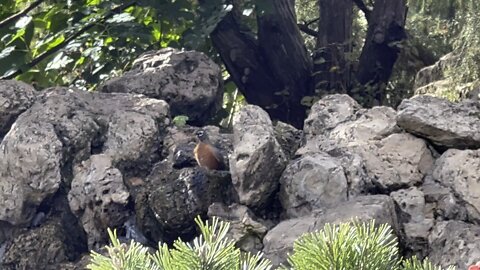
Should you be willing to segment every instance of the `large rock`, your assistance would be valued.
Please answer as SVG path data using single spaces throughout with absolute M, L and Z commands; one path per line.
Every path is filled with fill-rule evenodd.
M 477 169 L 480 167 L 480 150 L 463 150 L 451 149 L 447 151 L 436 161 L 432 177 L 443 186 L 450 188 L 457 197 L 463 202 L 467 212 L 469 220 L 480 223 L 480 176 Z
M 74 176 L 68 196 L 70 207 L 72 211 L 80 220 L 83 228 L 88 236 L 88 242 L 89 248 L 93 248 L 100 244 L 104 244 L 108 236 L 106 229 L 120 226 L 125 222 L 129 215 L 129 211 L 126 206 L 130 195 L 124 183 L 122 174 L 117 168 L 113 167 L 111 158 L 104 154 L 99 155 L 93 155 L 87 160 L 74 167 Z
M 305 122 L 306 143 L 296 152 L 297 156 L 325 152 L 341 160 L 346 174 L 350 190 L 349 195 L 360 195 L 376 188 L 386 191 L 390 191 L 405 187 L 419 184 L 434 162 L 432 155 L 426 142 L 409 134 L 401 133 L 396 123 L 396 113 L 392 108 L 384 107 L 376 107 L 369 109 L 363 109 L 352 99 L 345 95 L 330 95 L 315 103 L 308 118 Z
M 459 55 L 452 52 L 443 56 L 433 65 L 422 68 L 416 75 L 416 76 L 413 88 L 417 95 L 418 88 L 425 86 L 431 83 L 445 79 L 445 70 L 453 67 L 458 64 L 459 59 Z
M 213 203 L 208 210 L 208 217 L 217 217 L 224 221 L 229 222 L 230 226 L 228 237 L 234 240 L 236 244 L 241 250 L 256 253 L 263 249 L 263 245 L 262 241 L 270 226 L 267 222 L 256 217 L 253 212 L 244 205 L 234 204 L 228 206 L 221 203 Z
M 73 245 L 67 241 L 69 237 L 63 229 L 61 224 L 57 221 L 52 221 L 39 228 L 26 231 L 19 235 L 7 245 L 3 258 L 0 262 L 0 269 L 8 270 L 25 269 L 39 269 L 52 270 L 57 269 L 56 264 L 66 261 L 75 259 L 79 256 L 78 251 L 74 249 Z
M 356 119 L 356 112 L 360 110 L 361 106 L 353 99 L 347 95 L 343 94 L 338 94 L 334 95 L 330 95 L 323 98 L 317 102 L 312 106 L 309 114 L 304 124 L 304 133 L 308 136 L 324 135 L 340 124 L 346 122 L 351 121 Z
M 31 86 L 27 84 L 20 81 L 10 80 L 0 80 L 0 142 L 2 137 L 7 133 L 11 126 L 18 116 L 29 108 L 33 103 L 35 101 L 36 95 L 35 89 Z
M 477 116 L 480 115 L 480 103 L 468 100 L 458 103 L 453 103 L 443 99 L 429 96 L 417 96 L 410 99 L 406 99 L 398 106 L 397 124 L 408 132 L 427 139 L 431 141 L 436 145 L 448 148 L 456 148 L 460 149 L 469 148 L 480 148 L 480 118 Z
M 412 222 L 418 222 L 422 221 L 425 217 L 425 198 L 423 192 L 416 187 L 409 187 L 411 188 L 399 190 L 391 193 L 390 195 L 394 200 L 398 206 L 400 210 L 401 214 L 399 218 L 403 223 Z
M 271 197 L 278 186 L 278 180 L 286 165 L 287 161 L 281 146 L 276 139 L 272 123 L 267 113 L 258 106 L 248 105 L 241 109 L 234 118 L 233 124 L 234 142 L 234 150 L 230 158 L 230 169 L 232 176 L 232 181 L 237 192 L 241 203 L 253 207 L 257 207 L 264 206 Z
M 202 53 L 193 51 L 181 51 L 171 48 L 166 48 L 158 51 L 147 52 L 141 55 L 134 63 L 132 69 L 121 76 L 106 82 L 106 83 L 98 89 L 103 92 L 111 92 L 134 93 L 143 94 L 149 97 L 159 99 L 166 100 L 170 105 L 172 116 L 183 115 L 188 116 L 192 124 L 203 125 L 208 122 L 222 106 L 223 94 L 224 90 L 220 67 Z
M 425 141 L 407 133 L 393 134 L 379 141 L 361 146 L 354 147 L 354 151 L 362 156 L 365 161 L 366 170 L 376 187 L 385 190 L 395 190 L 400 188 L 409 187 L 420 184 L 425 176 L 433 166 L 434 159 L 431 151 Z
M 459 269 L 466 269 L 480 260 L 480 228 L 479 226 L 452 220 L 453 221 L 438 222 L 429 236 L 429 244 L 430 248 L 428 256 L 431 261 L 436 264 L 445 268 L 451 265 L 455 266 Z
M 228 172 L 218 171 L 209 171 L 199 167 L 188 167 L 180 169 L 175 169 L 170 161 L 165 160 L 156 164 L 149 176 L 145 179 L 145 184 L 142 189 L 135 198 L 135 203 L 136 211 L 140 218 L 137 219 L 139 226 L 146 235 L 153 235 L 154 241 L 158 241 L 157 237 L 162 237 L 164 241 L 170 242 L 180 237 L 191 239 L 196 231 L 196 227 L 194 220 L 198 215 L 203 216 L 207 215 L 208 207 L 214 202 L 230 203 L 234 196 L 232 196 L 233 190 Z M 156 232 L 158 228 L 162 232 Z
M 402 225 L 404 234 L 403 238 L 404 246 L 404 252 L 410 255 L 415 255 L 422 258 L 426 256 L 428 245 L 428 235 L 434 224 L 433 218 L 426 218 L 426 208 L 425 197 L 422 191 L 416 187 L 411 187 L 409 188 L 396 191 L 391 193 L 390 195 L 396 203 L 399 214 L 399 220 Z
M 453 192 L 451 188 L 446 187 L 441 184 L 433 179 L 429 173 L 426 177 L 424 182 L 421 187 L 422 193 L 423 191 L 425 197 L 426 217 L 430 219 L 435 218 L 438 220 L 460 220 L 467 221 L 467 211 L 464 205 L 457 197 Z
M 313 152 L 323 151 L 328 152 L 335 152 L 342 148 L 350 147 L 364 144 L 387 137 L 392 134 L 400 131 L 396 123 L 396 113 L 392 108 L 386 107 L 375 107 L 371 109 L 362 109 L 358 103 L 347 95 L 331 95 L 325 97 L 314 104 L 308 117 L 305 121 L 304 131 L 306 136 L 306 143 L 297 151 L 297 155 Z
M 57 191 L 62 181 L 68 186 L 73 179 L 72 168 L 92 155 L 105 152 L 112 160 L 114 166 L 133 174 L 141 173 L 159 158 L 164 127 L 170 123 L 168 105 L 164 101 L 151 99 L 138 95 L 93 93 L 63 88 L 54 88 L 46 90 L 28 110 L 21 114 L 0 145 L 0 220 L 6 221 L 12 224 L 27 225 L 33 219 L 39 205 Z
M 376 107 L 366 110 L 364 109 L 357 112 L 356 119 L 353 121 L 342 123 L 335 127 L 329 134 L 329 139 L 334 141 L 337 144 L 348 146 L 352 146 L 360 144 L 363 144 L 372 140 L 380 140 L 394 133 L 398 133 L 400 131 L 395 121 L 396 113 L 392 108 L 386 107 Z
M 274 127 L 275 134 L 277 140 L 281 146 L 287 158 L 290 159 L 294 157 L 296 152 L 300 146 L 303 140 L 304 135 L 303 132 L 288 124 L 281 122 L 277 122 Z
M 362 196 L 315 214 L 308 216 L 286 220 L 281 222 L 268 232 L 264 239 L 264 252 L 266 257 L 272 260 L 273 265 L 279 265 L 286 262 L 287 254 L 292 252 L 294 241 L 304 234 L 310 232 L 321 230 L 326 223 L 330 223 L 337 224 L 343 222 L 348 222 L 354 219 L 363 222 L 367 222 L 372 219 L 376 219 L 376 224 L 381 224 L 385 223 L 389 224 L 397 235 L 399 234 L 399 226 L 396 215 L 394 203 L 390 197 L 383 195 L 377 195 L 375 196 Z
M 333 206 L 339 203 L 347 200 L 348 196 L 347 190 L 348 186 L 346 175 L 341 162 L 339 159 L 332 157 L 327 154 L 318 153 L 314 154 L 304 155 L 300 158 L 291 162 L 286 168 L 280 180 L 280 201 L 286 212 L 286 217 L 290 218 L 303 216 L 311 213 L 312 209 L 324 208 Z

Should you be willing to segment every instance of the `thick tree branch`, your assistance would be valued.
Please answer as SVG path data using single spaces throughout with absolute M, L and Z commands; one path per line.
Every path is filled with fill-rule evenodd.
M 399 55 L 401 48 L 398 44 L 407 38 L 405 27 L 405 22 L 407 14 L 407 0 L 377 0 L 370 19 L 364 45 L 359 60 L 358 69 L 356 75 L 357 80 L 360 84 L 368 86 L 368 93 L 364 96 L 368 97 L 361 105 L 368 106 L 380 105 L 384 104 L 386 96 L 384 92 L 384 87 L 388 82 L 392 73 L 393 67 Z
M 352 0 L 355 4 L 364 14 L 367 21 L 369 21 L 371 14 L 371 9 L 367 7 L 363 0 Z
M 23 16 L 24 16 L 33 9 L 35 8 L 43 2 L 45 1 L 43 0 L 37 0 L 23 10 L 15 14 L 14 14 L 0 22 L 0 28 L 2 28 L 6 26 Z
M 318 32 L 308 27 L 308 25 L 304 23 L 300 24 L 301 23 L 297 24 L 297 25 L 301 31 L 308 35 L 315 37 L 319 36 L 318 35 Z
M 226 15 L 211 34 L 212 43 L 220 55 L 233 80 L 248 102 L 263 107 L 273 119 L 289 123 L 300 129 L 303 125 L 307 108 L 301 104 L 301 100 L 304 96 L 313 95 L 313 88 L 311 84 L 311 60 L 305 48 L 299 28 L 296 23 L 293 2 L 289 0 L 268 0 L 266 4 L 270 9 L 258 13 L 257 17 L 258 33 L 258 39 L 244 30 L 238 17 L 232 12 Z
M 27 71 L 38 64 L 46 58 L 50 56 L 58 51 L 67 45 L 67 44 L 81 35 L 98 24 L 104 22 L 111 17 L 121 11 L 136 4 L 136 0 L 128 3 L 118 6 L 108 12 L 105 16 L 98 20 L 85 26 L 77 32 L 49 50 L 44 52 L 30 62 L 24 65 L 13 73 L 9 74 L 10 75 L 0 77 L 0 79 L 11 79 Z

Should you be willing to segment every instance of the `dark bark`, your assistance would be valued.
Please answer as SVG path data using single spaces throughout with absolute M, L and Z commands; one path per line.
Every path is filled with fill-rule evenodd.
M 294 1 L 288 0 L 267 0 L 268 9 L 263 12 L 258 12 L 257 20 L 258 30 L 258 39 L 245 29 L 233 12 L 226 15 L 211 34 L 212 41 L 237 86 L 248 102 L 263 107 L 273 119 L 289 123 L 299 128 L 303 126 L 307 108 L 301 104 L 302 97 L 313 94 L 310 76 L 311 72 L 311 60 L 308 55 L 297 25 L 294 10 Z
M 400 50 L 399 43 L 406 38 L 405 23 L 407 12 L 406 0 L 377 0 L 369 19 L 368 30 L 364 46 L 359 61 L 358 71 L 356 75 L 357 81 L 361 84 L 367 86 L 365 89 L 366 93 L 361 94 L 366 98 L 361 103 L 366 106 L 371 106 L 383 104 L 385 99 L 384 95 L 385 87 L 388 82 L 392 72 L 393 67 L 398 57 Z
M 346 53 L 351 52 L 352 21 L 353 23 L 353 4 L 351 0 L 325 0 L 319 1 L 320 17 L 316 48 L 314 55 L 314 67 L 315 89 L 320 96 L 335 93 L 346 93 L 351 83 L 349 62 L 346 58 Z
M 369 21 L 371 12 L 370 8 L 368 7 L 367 6 L 363 0 L 352 0 L 359 9 L 363 12 L 365 17 L 367 21 Z

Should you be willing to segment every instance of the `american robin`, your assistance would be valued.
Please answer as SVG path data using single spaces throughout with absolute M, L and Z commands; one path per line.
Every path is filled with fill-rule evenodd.
M 195 132 L 198 142 L 194 150 L 194 155 L 197 162 L 200 167 L 203 167 L 209 170 L 224 170 L 226 166 L 223 157 L 218 148 L 212 145 L 210 141 L 206 132 L 202 130 Z

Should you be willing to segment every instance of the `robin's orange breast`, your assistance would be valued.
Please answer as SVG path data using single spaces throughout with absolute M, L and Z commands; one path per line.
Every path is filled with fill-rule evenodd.
M 218 150 L 213 146 L 209 144 L 201 142 L 199 143 L 198 143 L 194 149 L 194 155 L 196 160 L 199 165 L 200 166 L 206 168 L 210 170 L 217 170 L 222 169 L 224 165 L 223 163 L 223 159 L 220 154 Z

